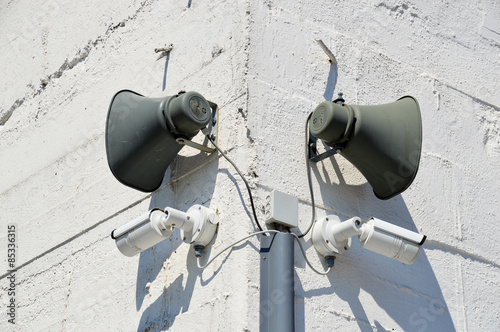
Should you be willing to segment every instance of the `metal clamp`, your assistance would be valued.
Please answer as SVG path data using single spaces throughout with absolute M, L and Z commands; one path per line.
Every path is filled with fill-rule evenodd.
M 208 100 L 208 102 L 212 110 L 211 115 L 211 120 L 208 127 L 210 131 L 209 135 L 212 140 L 217 144 L 218 140 L 218 126 L 219 118 L 218 120 L 219 109 L 218 105 Z M 211 147 L 194 142 L 186 138 L 179 137 L 175 139 L 179 144 L 186 145 L 204 152 L 211 153 L 215 152 L 216 150 L 215 146 Z M 208 139 L 205 140 L 208 141 Z
M 323 153 L 319 154 L 317 148 L 317 141 L 318 139 L 310 134 L 308 143 L 309 149 L 309 160 L 313 162 L 318 162 L 336 154 L 341 152 L 343 148 L 341 145 L 336 145 L 331 149 L 330 149 Z
M 321 154 L 318 153 L 317 146 L 317 138 L 312 135 L 309 130 L 308 148 L 309 150 L 308 156 L 310 161 L 314 162 L 318 162 L 329 157 L 342 152 L 344 147 L 342 144 L 348 140 L 353 128 L 354 122 L 355 122 L 353 110 L 349 107 L 346 107 L 350 115 L 350 119 L 354 119 L 349 121 L 346 131 L 344 134 L 344 139 L 337 144 L 335 144 L 333 148 Z M 343 93 L 339 91 L 338 98 L 332 103 L 342 104 L 346 101 L 343 98 Z

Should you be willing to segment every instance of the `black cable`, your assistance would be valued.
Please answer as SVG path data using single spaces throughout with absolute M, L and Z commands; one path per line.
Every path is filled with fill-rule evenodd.
M 305 128 L 305 157 L 307 173 L 309 189 L 310 191 L 312 211 L 312 215 L 310 223 L 306 231 L 302 234 L 297 237 L 301 238 L 304 237 L 311 229 L 314 223 L 315 219 L 315 204 L 312 183 L 310 166 L 309 155 L 309 129 L 308 127 L 309 121 L 313 113 L 311 112 L 307 118 Z
M 249 196 L 252 210 L 255 221 L 257 226 L 260 231 L 264 231 L 263 230 L 258 220 L 251 191 L 250 187 L 247 181 L 243 175 L 238 168 L 214 142 L 209 135 L 206 135 L 206 136 L 210 142 L 214 145 L 217 150 L 234 168 L 240 176 L 244 183 L 245 183 Z

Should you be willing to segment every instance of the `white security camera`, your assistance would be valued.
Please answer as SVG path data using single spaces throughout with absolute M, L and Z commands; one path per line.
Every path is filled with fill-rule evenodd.
M 362 222 L 360 218 L 355 217 L 345 221 L 341 222 L 338 216 L 334 215 L 329 215 L 315 223 L 312 233 L 312 241 L 316 250 L 327 259 L 333 257 L 337 254 L 341 254 L 350 248 L 351 241 L 351 237 L 357 235 L 363 248 L 368 249 L 372 251 L 407 264 L 412 264 L 417 256 L 421 245 L 425 242 L 426 236 L 403 228 L 375 218 L 372 218 L 366 222 Z
M 200 205 L 194 205 L 185 212 L 168 207 L 164 210 L 158 209 L 154 209 L 146 213 L 126 224 L 112 231 L 111 235 L 121 253 L 127 256 L 131 257 L 155 245 L 170 236 L 176 227 L 181 230 L 181 237 L 184 242 L 192 244 L 199 255 L 201 255 L 200 251 L 210 243 L 214 237 L 218 222 L 218 218 L 214 211 Z

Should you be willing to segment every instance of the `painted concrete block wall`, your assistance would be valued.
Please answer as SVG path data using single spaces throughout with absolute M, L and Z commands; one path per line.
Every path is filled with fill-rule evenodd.
M 366 105 L 387 103 L 409 94 L 419 99 L 425 135 L 419 172 L 410 189 L 387 201 L 377 200 L 365 178 L 340 155 L 311 166 L 318 218 L 333 213 L 345 218 L 375 216 L 429 236 L 415 264 L 407 266 L 361 248 L 356 238 L 349 252 L 337 258 L 334 268 L 327 277 L 313 273 L 295 246 L 295 310 L 297 331 L 496 331 L 500 323 L 499 215 L 500 157 L 500 7 L 497 1 L 298 1 L 87 1 L 81 4 L 63 0 L 0 3 L 1 46 L 0 151 L 1 261 L 0 302 L 3 309 L 0 331 L 158 331 L 258 331 L 259 314 L 259 241 L 255 237 L 224 254 L 205 270 L 198 270 L 192 249 L 181 241 L 178 230 L 167 240 L 131 259 L 121 255 L 109 237 L 110 231 L 152 208 L 170 206 L 183 211 L 198 203 L 217 210 L 221 224 L 205 258 L 255 230 L 243 182 L 225 159 L 184 148 L 166 173 L 161 189 L 149 195 L 120 185 L 108 169 L 104 146 L 104 124 L 111 97 L 120 89 L 131 89 L 151 98 L 174 94 L 181 90 L 196 90 L 220 106 L 219 143 L 250 181 L 261 221 L 264 198 L 273 188 L 299 198 L 300 229 L 305 230 L 312 214 L 303 154 L 305 119 L 318 103 L 343 92 L 347 103 Z M 16 225 L 17 262 L 15 276 L 16 326 L 6 321 L 10 285 L 7 261 L 7 225 Z M 303 240 L 309 258 L 318 269 L 326 268 L 307 235 Z M 332 66 L 315 40 L 321 38 L 337 57 L 338 67 Z M 154 48 L 175 45 L 169 57 L 155 53 Z

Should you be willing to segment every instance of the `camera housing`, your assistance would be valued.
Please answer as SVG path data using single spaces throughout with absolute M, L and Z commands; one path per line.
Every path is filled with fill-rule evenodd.
M 118 249 L 123 255 L 131 257 L 153 246 L 171 236 L 174 229 L 179 228 L 181 232 L 181 237 L 185 243 L 191 244 L 197 248 L 204 248 L 211 242 L 215 234 L 218 222 L 217 214 L 210 209 L 200 205 L 192 205 L 187 212 L 183 212 L 170 207 L 163 209 L 153 209 L 128 223 L 112 231 L 111 236 L 114 239 Z
M 315 248 L 325 259 L 341 254 L 348 250 L 351 244 L 351 237 L 357 235 L 363 248 L 367 249 L 406 264 L 412 264 L 418 255 L 419 250 L 426 238 L 426 236 L 403 228 L 376 218 L 371 218 L 366 222 L 362 222 L 358 216 L 341 222 L 338 216 L 334 215 L 329 215 L 315 223 L 312 233 L 312 241 Z

